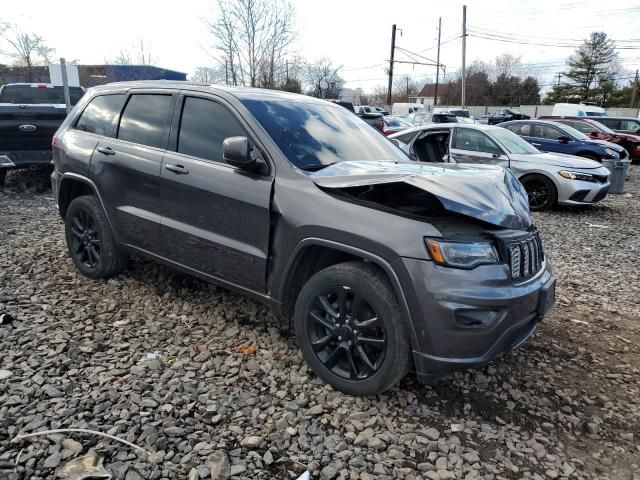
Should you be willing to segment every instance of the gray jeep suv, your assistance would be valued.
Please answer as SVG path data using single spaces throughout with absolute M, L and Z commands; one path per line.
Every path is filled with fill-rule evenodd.
M 304 357 L 317 375 L 343 392 L 359 395 L 378 394 L 395 384 L 413 367 L 423 382 L 459 368 L 483 364 L 525 342 L 554 303 L 555 280 L 528 210 L 526 193 L 510 171 L 494 166 L 427 165 L 411 162 L 401 150 L 365 122 L 338 105 L 304 96 L 274 91 L 164 82 L 134 82 L 105 85 L 90 90 L 61 126 L 53 140 L 55 169 L 52 180 L 71 258 L 82 274 L 95 279 L 113 275 L 126 268 L 128 254 L 143 254 L 188 273 L 245 294 L 272 307 L 283 320 L 293 326 Z

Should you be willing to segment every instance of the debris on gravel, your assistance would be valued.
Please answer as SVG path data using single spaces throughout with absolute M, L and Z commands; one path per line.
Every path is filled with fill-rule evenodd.
M 32 173 L 11 172 L 0 198 L 0 310 L 14 317 L 12 324 L 0 327 L 0 478 L 55 479 L 55 472 L 84 454 L 98 455 L 114 479 L 294 479 L 308 469 L 312 478 L 361 480 L 478 479 L 632 479 L 640 476 L 640 234 L 640 167 L 632 166 L 626 195 L 611 196 L 592 208 L 555 210 L 534 215 L 559 281 L 556 308 L 540 325 L 537 334 L 520 348 L 485 367 L 454 374 L 430 386 L 419 385 L 411 375 L 392 391 L 370 398 L 349 397 L 320 382 L 305 365 L 291 337 L 281 335 L 281 326 L 262 306 L 242 297 L 142 259 L 133 259 L 126 273 L 105 281 L 92 281 L 77 272 L 67 254 L 62 225 L 50 193 L 33 181 Z M 113 435 L 153 453 L 149 454 L 100 436 L 78 433 L 37 436 L 10 443 L 19 434 L 63 428 L 82 428 Z

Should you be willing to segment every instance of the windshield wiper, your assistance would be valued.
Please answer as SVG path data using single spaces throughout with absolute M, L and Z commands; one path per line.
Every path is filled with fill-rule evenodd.
M 321 165 L 314 165 L 303 167 L 299 167 L 303 170 L 306 171 L 315 172 L 331 166 L 339 162 L 332 162 L 330 163 L 325 165 L 319 164 Z

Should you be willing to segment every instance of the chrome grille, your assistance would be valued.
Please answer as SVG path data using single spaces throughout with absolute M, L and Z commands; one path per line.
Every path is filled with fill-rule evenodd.
M 511 242 L 508 247 L 509 265 L 513 279 L 524 279 L 533 275 L 541 269 L 544 259 L 544 254 L 539 235 L 537 232 L 526 238 Z

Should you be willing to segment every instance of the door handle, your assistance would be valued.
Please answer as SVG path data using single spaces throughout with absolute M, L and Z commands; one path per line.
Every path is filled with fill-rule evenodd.
M 537 143 L 533 143 L 532 141 L 531 145 L 538 147 L 542 146 L 540 145 L 542 144 Z
M 97 151 L 105 155 L 115 155 L 116 152 L 110 147 L 99 147 L 98 146 Z
M 168 170 L 173 172 L 177 174 L 188 174 L 189 170 L 185 168 L 185 167 L 181 165 L 176 165 L 168 164 L 164 167 Z

